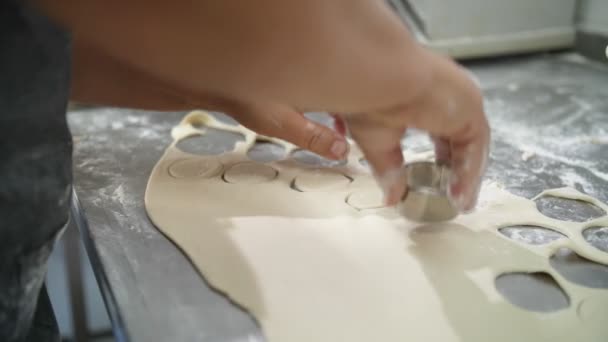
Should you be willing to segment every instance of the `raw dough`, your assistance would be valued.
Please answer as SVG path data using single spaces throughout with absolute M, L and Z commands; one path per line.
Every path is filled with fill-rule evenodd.
M 153 170 L 146 192 L 146 208 L 152 221 L 187 254 L 209 283 L 251 313 L 260 323 L 268 342 L 296 342 L 509 341 L 605 341 L 608 334 L 607 290 L 587 288 L 571 283 L 550 267 L 548 257 L 560 247 L 570 248 L 585 258 L 608 264 L 608 255 L 588 245 L 581 234 L 586 227 L 608 225 L 606 217 L 583 223 L 558 221 L 538 213 L 533 201 L 515 196 L 491 184 L 484 184 L 477 212 L 443 224 L 420 225 L 406 220 L 388 208 L 358 211 L 345 202 L 349 194 L 372 189 L 374 180 L 359 164 L 360 152 L 353 148 L 347 166 L 336 168 L 354 180 L 345 189 L 323 192 L 297 192 L 289 186 L 302 168 L 288 160 L 265 164 L 279 172 L 275 178 L 264 183 L 225 183 L 221 177 L 174 179 L 167 170 L 176 160 L 191 157 L 176 149 L 174 141 Z M 504 272 L 548 272 L 569 295 L 570 307 L 561 311 L 545 314 L 523 310 L 507 302 L 495 289 L 494 278 Z M 173 132 L 176 141 L 196 130 L 188 122 L 203 122 L 209 126 L 242 132 L 246 138 L 233 151 L 217 157 L 227 167 L 247 161 L 246 152 L 255 142 L 256 134 L 241 127 L 226 127 L 201 112 L 192 112 Z M 568 237 L 540 246 L 524 245 L 502 236 L 496 229 L 514 225 L 535 225 L 558 231 Z M 571 189 L 557 189 L 545 194 L 587 200 L 607 210 L 607 205 Z
M 371 184 L 369 187 L 370 188 L 358 190 L 352 193 L 347 197 L 346 202 L 354 208 L 359 210 L 374 209 L 380 208 L 384 207 L 384 196 L 380 188 Z
M 240 184 L 258 184 L 272 181 L 277 175 L 277 171 L 271 167 L 266 165 L 254 162 L 243 162 L 235 164 L 228 169 L 224 175 L 224 179 L 229 183 Z
M 193 178 L 197 177 L 206 178 L 216 176 L 222 169 L 221 163 L 215 158 L 194 158 L 182 159 L 175 162 L 169 167 L 169 174 L 176 178 Z
M 351 181 L 349 178 L 338 172 L 326 169 L 315 169 L 311 170 L 304 170 L 294 179 L 294 187 L 298 190 L 305 192 L 314 191 L 324 191 L 342 189 L 346 188 Z

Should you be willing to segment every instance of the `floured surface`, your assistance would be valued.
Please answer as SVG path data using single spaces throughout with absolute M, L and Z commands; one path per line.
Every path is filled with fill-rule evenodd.
M 478 211 L 445 224 L 422 226 L 406 221 L 391 209 L 379 208 L 356 196 L 351 197 L 371 210 L 357 210 L 346 201 L 352 194 L 373 193 L 374 186 L 370 174 L 357 162 L 361 155 L 354 151 L 347 166 L 315 171 L 314 178 L 303 177 L 311 191 L 294 190 L 293 185 L 298 176 L 312 171 L 289 160 L 263 164 L 238 173 L 238 179 L 257 180 L 233 183 L 223 181 L 234 164 L 248 162 L 245 151 L 255 143 L 255 133 L 210 120 L 200 112 L 191 114 L 173 132 L 176 140 L 202 132 L 191 125 L 205 123 L 217 128 L 242 132 L 245 138 L 232 153 L 209 157 L 186 154 L 171 145 L 153 171 L 146 193 L 146 208 L 152 221 L 188 255 L 209 283 L 253 314 L 261 325 L 268 342 L 349 341 L 529 341 L 603 341 L 608 334 L 608 306 L 596 304 L 608 301 L 605 290 L 586 288 L 570 283 L 550 267 L 548 257 L 560 247 L 567 247 L 594 261 L 608 263 L 608 255 L 588 245 L 582 237 L 583 228 L 608 225 L 606 217 L 583 223 L 565 222 L 545 217 L 537 211 L 533 201 L 518 197 L 489 184 L 484 187 Z M 571 305 L 566 309 L 548 314 L 530 312 L 511 305 L 495 290 L 494 277 L 505 272 L 538 272 L 550 273 L 568 294 Z M 527 246 L 509 240 L 498 233 L 496 228 L 528 224 L 537 225 L 558 231 L 569 237 L 541 246 Z M 192 162 L 195 172 L 181 172 L 192 177 L 175 177 L 170 174 L 171 165 L 181 160 L 212 158 L 221 164 L 215 177 L 202 166 L 216 164 Z M 552 190 L 553 195 L 593 200 L 573 190 Z M 317 178 L 325 171 L 338 183 L 335 187 Z M 347 184 L 334 176 L 337 171 L 353 181 Z M 278 171 L 274 178 L 269 176 L 268 168 Z

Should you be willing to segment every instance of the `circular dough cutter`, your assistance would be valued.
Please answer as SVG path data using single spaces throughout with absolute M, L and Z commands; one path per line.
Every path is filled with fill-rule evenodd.
M 432 162 L 423 161 L 409 164 L 405 166 L 405 175 L 407 179 L 408 190 L 397 208 L 402 215 L 413 221 L 429 223 L 447 221 L 454 218 L 458 215 L 458 211 L 448 198 L 447 191 L 449 184 L 449 168 Z

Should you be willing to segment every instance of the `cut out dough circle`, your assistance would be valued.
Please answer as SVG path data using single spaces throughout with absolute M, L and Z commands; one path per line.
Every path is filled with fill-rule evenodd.
M 351 181 L 350 179 L 341 173 L 331 170 L 313 169 L 315 170 L 305 171 L 299 174 L 294 180 L 294 187 L 298 190 L 304 192 L 337 190 L 346 188 Z
M 384 196 L 381 190 L 377 187 L 372 187 L 365 189 L 357 190 L 352 193 L 347 197 L 346 202 L 351 206 L 356 209 L 360 210 L 371 209 L 375 209 L 384 207 Z
M 277 177 L 278 173 L 274 168 L 263 164 L 252 162 L 243 162 L 232 165 L 225 173 L 224 178 L 228 183 L 239 184 L 258 184 L 272 181 Z
M 222 164 L 215 158 L 210 157 L 208 158 L 192 158 L 179 160 L 170 165 L 168 173 L 175 178 L 206 178 L 216 176 L 222 169 Z

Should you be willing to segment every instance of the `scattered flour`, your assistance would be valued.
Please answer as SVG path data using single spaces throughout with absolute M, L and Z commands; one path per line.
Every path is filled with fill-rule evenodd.
M 571 93 L 562 96 L 568 96 L 564 106 L 549 107 L 550 112 L 540 113 L 547 110 L 547 106 L 533 102 L 508 102 L 499 97 L 487 99 L 486 106 L 493 130 L 492 134 L 523 152 L 518 158 L 525 162 L 533 157 L 537 157 L 554 160 L 567 166 L 583 168 L 601 180 L 608 182 L 608 168 L 605 160 L 590 160 L 588 151 L 599 148 L 597 146 L 608 142 L 608 135 L 604 126 L 594 124 L 606 119 L 605 114 L 601 110 L 605 93 L 585 98 L 576 93 L 577 89 L 573 88 Z M 535 121 L 532 125 L 524 116 L 542 115 L 547 123 Z M 561 180 L 573 182 L 575 176 L 574 170 L 570 176 Z M 546 86 L 546 92 L 556 92 L 551 88 Z M 518 91 L 523 92 L 528 91 L 522 86 Z M 582 184 L 581 179 L 575 179 Z M 539 92 L 537 87 L 534 91 Z
M 534 157 L 535 153 L 530 151 L 524 151 L 521 156 L 522 161 L 527 161 Z
M 125 126 L 123 122 L 112 122 L 111 127 L 114 130 L 119 130 L 124 128 Z
M 592 187 L 588 180 L 583 177 L 574 170 L 572 169 L 564 169 L 559 172 L 559 176 L 564 185 L 575 189 L 579 189 L 586 193 L 590 193 L 592 191 Z

